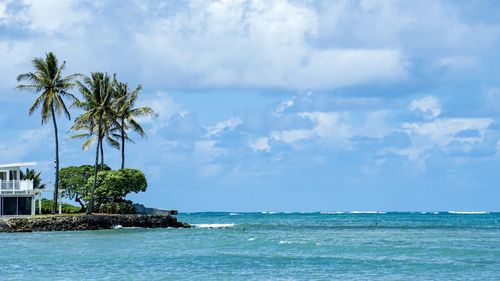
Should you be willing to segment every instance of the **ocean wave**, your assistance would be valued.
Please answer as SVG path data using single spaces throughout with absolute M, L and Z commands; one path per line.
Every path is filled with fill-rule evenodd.
M 252 238 L 247 239 L 247 241 L 253 241 L 257 238 L 254 237 L 250 237 Z
M 348 213 L 352 214 L 384 214 L 387 212 L 379 211 L 353 211 Z
M 449 214 L 463 214 L 476 215 L 485 214 L 489 214 L 488 212 L 482 211 L 448 211 Z
M 115 229 L 137 229 L 141 227 L 122 227 L 124 226 L 117 224 L 119 225 L 114 225 L 110 228 Z
M 334 212 L 320 212 L 320 214 L 343 214 L 346 212 L 336 211 Z
M 263 214 L 277 214 L 277 212 L 260 212 Z
M 279 244 L 290 244 L 295 243 L 293 241 L 281 240 L 280 239 Z
M 193 224 L 194 227 L 199 228 L 230 228 L 235 226 L 235 224 L 233 223 L 230 223 L 226 224 Z
M 239 213 L 229 213 L 230 216 L 235 216 L 239 215 Z

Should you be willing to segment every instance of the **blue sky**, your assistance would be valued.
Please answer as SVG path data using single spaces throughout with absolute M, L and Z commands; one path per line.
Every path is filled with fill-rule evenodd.
M 142 121 L 149 137 L 127 147 L 127 166 L 144 170 L 149 180 L 149 192 L 130 197 L 151 206 L 191 211 L 218 211 L 442 210 L 499 211 L 500 153 L 500 52 L 500 8 L 497 1 L 212 1 L 82 1 L 0 0 L 0 129 L 1 162 L 38 161 L 45 181 L 53 181 L 52 162 L 54 151 L 52 126 L 41 126 L 38 115 L 28 117 L 27 110 L 35 96 L 14 91 L 16 74 L 32 70 L 30 60 L 51 50 L 67 63 L 67 74 L 78 72 L 107 71 L 132 85 L 141 83 L 144 88 L 140 103 L 151 106 L 159 116 Z M 92 163 L 93 151 L 82 151 L 80 142 L 68 139 L 70 122 L 60 119 L 62 145 L 61 154 L 62 166 Z M 106 147 L 106 161 L 113 167 L 119 167 L 119 152 Z

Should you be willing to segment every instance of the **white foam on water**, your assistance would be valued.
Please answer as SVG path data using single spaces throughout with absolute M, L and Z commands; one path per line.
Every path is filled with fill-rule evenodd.
M 320 212 L 320 214 L 343 214 L 346 212 L 336 211 L 334 212 Z
M 254 237 L 252 237 L 247 240 L 249 241 L 253 241 L 257 238 Z
M 448 211 L 448 213 L 453 214 L 465 214 L 474 215 L 485 214 L 489 214 L 488 212 L 482 211 Z
M 124 227 L 121 225 L 116 225 L 112 226 L 112 229 L 137 229 L 142 227 Z
M 352 214 L 384 214 L 387 212 L 377 211 L 353 211 L 348 213 Z
M 280 239 L 279 244 L 291 244 L 294 242 L 285 240 L 281 240 Z
M 192 224 L 197 228 L 227 228 L 234 227 L 235 225 L 234 223 L 230 223 L 228 224 Z
M 239 215 L 239 213 L 229 213 L 230 216 L 235 216 Z

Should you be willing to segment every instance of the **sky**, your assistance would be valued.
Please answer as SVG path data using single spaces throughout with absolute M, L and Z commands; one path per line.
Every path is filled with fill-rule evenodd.
M 158 116 L 141 120 L 148 138 L 133 136 L 135 143 L 127 144 L 126 167 L 144 170 L 149 184 L 147 193 L 135 194 L 128 197 L 147 206 L 185 211 L 348 211 L 356 210 L 407 211 L 455 210 L 462 211 L 500 211 L 500 3 L 496 1 L 370 1 L 254 0 L 180 1 L 126 0 L 122 1 L 52 0 L 0 0 L 0 163 L 36 161 L 44 182 L 53 182 L 54 136 L 51 124 L 41 125 L 39 112 L 29 117 L 28 110 L 36 95 L 15 90 L 17 74 L 32 71 L 31 59 L 51 51 L 68 64 L 64 75 L 97 71 L 116 73 L 118 78 L 132 86 L 143 85 L 139 104 L 152 107 Z M 94 150 L 82 151 L 81 141 L 69 139 L 71 122 L 60 117 L 61 166 L 93 164 Z M 119 168 L 120 152 L 105 146 L 105 160 L 113 168 Z M 72 110 L 73 119 L 82 113 Z

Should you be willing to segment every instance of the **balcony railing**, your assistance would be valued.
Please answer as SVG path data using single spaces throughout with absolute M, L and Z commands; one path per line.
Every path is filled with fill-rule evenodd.
M 0 194 L 32 194 L 33 192 L 33 181 L 31 180 L 0 180 Z

